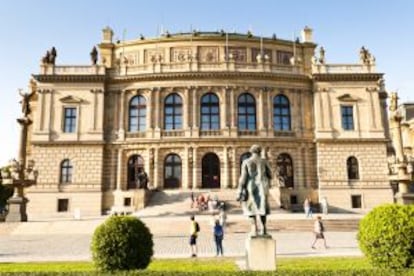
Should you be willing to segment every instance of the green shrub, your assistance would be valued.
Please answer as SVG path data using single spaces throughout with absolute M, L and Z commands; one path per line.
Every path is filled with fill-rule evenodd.
M 413 265 L 414 249 L 414 205 L 407 205 L 387 204 L 374 209 L 362 219 L 359 226 L 358 239 L 360 248 L 373 265 L 377 267 L 397 269 L 402 268 L 407 268 Z
M 99 270 L 106 271 L 140 269 L 144 269 L 149 265 L 153 252 L 153 246 L 152 235 L 147 227 L 137 217 L 123 216 L 110 216 L 104 223 L 97 227 L 92 238 L 91 248 L 93 261 L 95 265 Z

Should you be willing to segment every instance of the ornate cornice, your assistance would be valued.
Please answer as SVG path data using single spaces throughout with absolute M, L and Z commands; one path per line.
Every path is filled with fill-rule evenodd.
M 386 143 L 390 142 L 390 139 L 384 138 L 340 138 L 342 139 L 335 138 L 337 139 L 331 138 L 318 138 L 314 139 L 315 144 L 316 143 L 323 143 L 340 144 L 359 143 Z
M 153 73 L 136 75 L 124 76 L 117 76 L 109 78 L 108 81 L 113 82 L 136 81 L 151 81 L 155 80 L 159 81 L 168 80 L 182 80 L 189 79 L 187 80 L 200 79 L 227 79 L 232 78 L 239 79 L 262 80 L 260 79 L 273 80 L 296 81 L 308 82 L 311 83 L 311 79 L 305 75 L 291 74 L 278 74 L 262 72 L 217 72 L 191 72 L 169 73 Z
M 377 81 L 382 78 L 383 74 L 381 73 L 355 73 L 347 74 L 339 73 L 337 74 L 314 74 L 312 75 L 314 80 L 317 81 Z
M 44 75 L 38 74 L 40 75 L 32 75 L 32 77 L 36 80 L 40 82 L 91 82 L 104 82 L 107 76 L 103 75 Z

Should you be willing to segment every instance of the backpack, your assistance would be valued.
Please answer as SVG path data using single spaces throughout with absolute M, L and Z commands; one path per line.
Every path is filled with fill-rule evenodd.
M 200 227 L 198 223 L 199 222 L 195 222 L 195 228 L 196 232 L 200 232 Z
M 324 226 L 322 222 L 319 222 L 320 228 L 322 233 L 323 232 L 326 230 L 324 230 Z
M 216 225 L 214 228 L 214 235 L 220 237 L 224 236 L 223 235 L 223 229 L 221 225 Z

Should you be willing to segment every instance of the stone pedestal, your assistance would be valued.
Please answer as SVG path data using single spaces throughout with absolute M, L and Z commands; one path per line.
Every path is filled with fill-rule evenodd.
M 276 242 L 269 234 L 264 236 L 254 236 L 246 238 L 246 268 L 249 270 L 272 271 L 276 269 Z
M 405 205 L 412 204 L 414 204 L 414 193 L 397 193 L 395 196 L 397 203 Z
M 8 214 L 5 220 L 7 222 L 25 222 L 29 219 L 27 217 L 26 206 L 28 201 L 26 198 L 22 197 L 13 197 L 8 200 Z

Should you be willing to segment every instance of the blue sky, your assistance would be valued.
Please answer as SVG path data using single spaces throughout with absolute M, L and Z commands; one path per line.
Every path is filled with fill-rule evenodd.
M 39 62 L 44 53 L 54 45 L 58 50 L 57 64 L 89 64 L 89 53 L 92 47 L 100 42 L 102 28 L 108 25 L 115 31 L 115 37 L 122 38 L 123 29 L 126 29 L 126 39 L 137 38 L 141 33 L 148 37 L 156 36 L 160 25 L 171 32 L 188 31 L 193 27 L 201 31 L 213 31 L 221 29 L 229 31 L 246 32 L 250 28 L 255 35 L 271 36 L 275 32 L 279 38 L 291 39 L 293 33 L 299 34 L 300 30 L 307 25 L 314 29 L 314 42 L 325 47 L 327 63 L 358 63 L 358 53 L 361 46 L 366 46 L 376 58 L 378 71 L 385 73 L 386 86 L 389 91 L 398 90 L 401 101 L 414 101 L 411 91 L 414 91 L 413 67 L 414 61 L 413 41 L 414 19 L 414 1 L 406 0 L 387 1 L 383 0 L 346 0 L 340 1 L 312 0 L 257 0 L 253 1 L 241 0 L 228 1 L 224 0 L 177 0 L 173 1 L 163 0 L 112 0 L 89 1 L 85 0 L 57 1 L 34 0 L 2 0 L 0 4 L 0 31 L 1 41 L 0 92 L 2 96 L 0 103 L 0 125 L 2 132 L 0 147 L 0 166 L 5 164 L 9 159 L 17 156 L 18 126 L 15 119 L 19 116 L 20 109 L 17 88 L 26 89 L 31 75 L 39 72 Z

